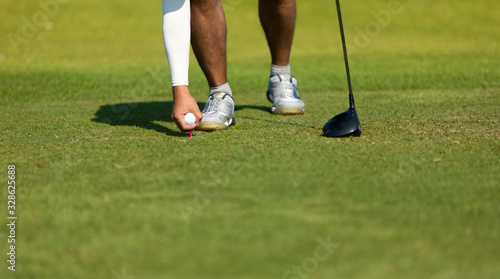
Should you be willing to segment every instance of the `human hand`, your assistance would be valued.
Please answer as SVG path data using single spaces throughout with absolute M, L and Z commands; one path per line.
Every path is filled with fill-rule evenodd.
M 191 96 L 187 86 L 177 86 L 173 88 L 173 106 L 171 118 L 176 124 L 179 129 L 183 132 L 187 132 L 195 129 L 199 124 L 203 116 L 201 112 L 195 99 Z M 195 115 L 196 121 L 194 124 L 186 124 L 185 119 L 185 115 L 190 112 Z

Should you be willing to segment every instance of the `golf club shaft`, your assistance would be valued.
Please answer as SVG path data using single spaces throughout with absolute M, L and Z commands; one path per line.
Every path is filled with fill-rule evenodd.
M 343 49 L 345 65 L 348 84 L 349 92 L 349 96 L 350 104 L 351 108 L 354 108 L 354 99 L 353 95 L 352 90 L 350 75 L 346 45 L 344 31 L 341 13 L 341 10 L 339 0 L 336 0 L 336 2 L 338 17 L 340 30 Z

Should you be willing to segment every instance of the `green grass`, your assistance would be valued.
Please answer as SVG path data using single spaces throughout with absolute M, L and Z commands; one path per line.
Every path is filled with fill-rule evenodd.
M 308 278 L 492 278 L 500 277 L 500 163 L 499 124 L 500 108 L 500 30 L 496 24 L 500 14 L 493 1 L 402 1 L 403 12 L 393 15 L 390 23 L 350 57 L 353 85 L 363 129 L 362 137 L 335 139 L 321 136 L 321 127 L 328 119 L 349 107 L 334 1 L 299 1 L 292 67 L 307 109 L 304 116 L 286 117 L 271 115 L 265 95 L 270 56 L 258 20 L 256 1 L 225 1 L 229 30 L 228 73 L 237 104 L 235 128 L 211 133 L 195 132 L 193 139 L 179 132 L 170 118 L 171 98 L 168 70 L 161 37 L 161 1 L 89 1 L 64 3 L 45 29 L 41 29 L 15 52 L 7 35 L 21 32 L 24 17 L 30 19 L 41 10 L 36 1 L 3 0 L 0 33 L 0 153 L 3 182 L 7 181 L 7 165 L 16 164 L 17 206 L 17 272 L 7 271 L 7 227 L 0 228 L 0 278 L 301 278 L 284 273 L 304 264 Z M 357 32 L 373 20 L 372 13 L 386 9 L 389 1 L 344 2 L 342 6 L 348 44 L 354 45 Z M 190 75 L 192 93 L 203 107 L 208 89 L 202 74 L 193 56 Z M 313 261 L 319 238 L 336 243 L 325 260 Z M 1 189 L 1 223 L 7 223 L 7 186 Z

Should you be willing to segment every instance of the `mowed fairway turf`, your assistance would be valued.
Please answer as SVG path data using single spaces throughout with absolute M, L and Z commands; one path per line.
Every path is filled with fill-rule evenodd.
M 291 62 L 306 109 L 304 116 L 273 116 L 265 96 L 270 64 L 268 49 L 258 20 L 257 1 L 224 1 L 228 25 L 228 74 L 236 102 L 236 126 L 225 131 L 206 133 L 194 131 L 194 138 L 179 132 L 170 118 L 172 104 L 169 71 L 163 48 L 161 28 L 161 1 L 65 1 L 48 13 L 37 1 L 2 0 L 0 34 L 0 180 L 0 278 L 104 278 L 109 279 L 246 278 L 357 278 L 361 279 L 412 278 L 500 278 L 500 70 L 500 11 L 496 0 L 342 1 L 344 24 L 350 57 L 352 82 L 364 135 L 358 138 L 323 138 L 321 128 L 327 120 L 348 108 L 348 93 L 334 1 L 298 1 L 298 16 Z M 8 165 L 16 165 L 16 272 L 8 271 L 7 170 Z M 190 73 L 190 90 L 203 108 L 208 86 L 193 55 Z

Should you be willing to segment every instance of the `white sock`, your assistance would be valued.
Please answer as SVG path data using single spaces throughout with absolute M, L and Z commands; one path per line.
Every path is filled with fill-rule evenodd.
M 228 94 L 232 96 L 232 92 L 230 87 L 228 83 L 225 83 L 225 84 L 215 87 L 209 87 L 209 95 L 216 93 L 223 92 Z
M 282 74 L 291 75 L 291 69 L 290 64 L 289 64 L 285 66 L 280 66 L 272 64 L 271 65 L 271 76 L 278 74 Z
M 170 70 L 172 86 L 188 85 L 189 58 L 190 50 L 190 39 L 191 35 L 190 22 L 190 0 L 162 0 L 163 16 L 163 32 L 164 44 Z

